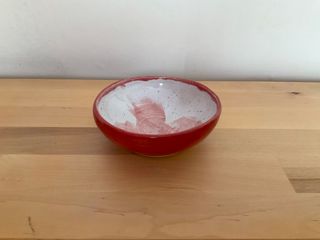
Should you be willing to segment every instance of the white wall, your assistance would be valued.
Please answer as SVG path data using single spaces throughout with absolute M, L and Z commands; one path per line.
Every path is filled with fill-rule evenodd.
M 0 0 L 0 76 L 37 76 L 115 78 L 139 75 L 170 75 L 201 79 L 239 78 L 320 80 L 320 0 L 180 0 L 50 0 Z

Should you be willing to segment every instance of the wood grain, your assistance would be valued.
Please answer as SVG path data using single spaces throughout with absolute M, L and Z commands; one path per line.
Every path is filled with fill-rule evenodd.
M 319 123 L 320 115 L 320 95 L 319 97 L 320 87 L 318 83 L 280 82 L 276 83 L 268 82 L 222 82 L 202 81 L 218 94 L 222 101 L 223 107 L 223 119 L 218 126 L 219 128 L 252 129 L 320 129 Z M 7 127 L 95 127 L 92 117 L 92 104 L 95 97 L 102 88 L 114 81 L 92 80 L 88 81 L 84 80 L 41 80 L 11 79 L 9 80 L 0 80 L 0 93 L 1 97 L 0 106 L 0 112 L 5 113 L 0 119 L 0 127 Z
M 96 129 L 92 117 L 91 108 L 94 97 L 101 89 L 113 81 L 89 80 L 2 79 L 0 86 L 0 239 L 200 239 L 320 239 L 320 83 L 224 82 L 203 82 L 220 96 L 223 107 L 222 117 L 216 130 L 202 143 L 178 155 L 166 158 L 146 158 L 132 154 L 112 144 Z
M 0 128 L 0 133 L 1 137 L 0 142 L 0 152 L 4 154 L 82 154 L 106 154 L 115 152 L 115 148 L 119 153 L 123 152 L 116 146 L 110 143 L 101 133 L 97 128 L 47 128 L 40 127 L 38 128 L 32 127 L 28 128 L 26 127 L 20 128 L 14 127 L 16 128 Z

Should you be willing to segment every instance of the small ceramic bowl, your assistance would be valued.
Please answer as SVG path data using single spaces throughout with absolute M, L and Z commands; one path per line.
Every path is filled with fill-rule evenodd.
M 208 88 L 198 82 L 184 79 L 168 77 L 151 77 L 137 77 L 119 81 L 108 86 L 99 93 L 94 102 L 93 111 L 94 118 L 97 125 L 107 138 L 132 152 L 148 156 L 164 156 L 174 154 L 192 146 L 204 139 L 213 129 L 216 125 L 219 119 L 221 112 L 221 104 L 217 95 Z

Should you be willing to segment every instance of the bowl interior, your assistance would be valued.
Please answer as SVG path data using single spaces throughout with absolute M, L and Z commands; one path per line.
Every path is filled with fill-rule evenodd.
M 214 100 L 206 91 L 202 90 L 195 86 L 186 82 L 160 78 L 158 79 L 152 79 L 147 81 L 137 80 L 130 81 L 116 87 L 104 95 L 100 100 L 97 105 L 98 110 L 100 114 L 106 121 L 114 126 L 130 132 L 145 134 L 164 134 L 180 132 L 197 126 L 207 121 L 214 116 L 217 111 L 217 106 Z

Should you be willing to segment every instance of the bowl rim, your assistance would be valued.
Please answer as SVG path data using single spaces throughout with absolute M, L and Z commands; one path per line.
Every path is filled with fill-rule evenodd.
M 96 97 L 93 104 L 93 115 L 101 122 L 111 128 L 115 130 L 134 137 L 156 138 L 177 136 L 193 132 L 213 122 L 219 118 L 221 114 L 222 109 L 220 100 L 218 96 L 208 87 L 196 81 L 188 79 L 176 77 L 152 76 L 139 76 L 124 79 L 123 80 L 119 80 L 109 85 L 101 90 Z M 151 134 L 131 132 L 115 126 L 103 118 L 98 109 L 98 105 L 102 97 L 103 97 L 107 94 L 112 91 L 119 86 L 121 86 L 134 81 L 140 81 L 159 80 L 171 80 L 181 82 L 187 84 L 192 85 L 198 88 L 199 90 L 204 91 L 209 94 L 212 99 L 216 104 L 217 108 L 215 114 L 206 121 L 194 127 L 181 131 L 172 133 L 160 134 Z

